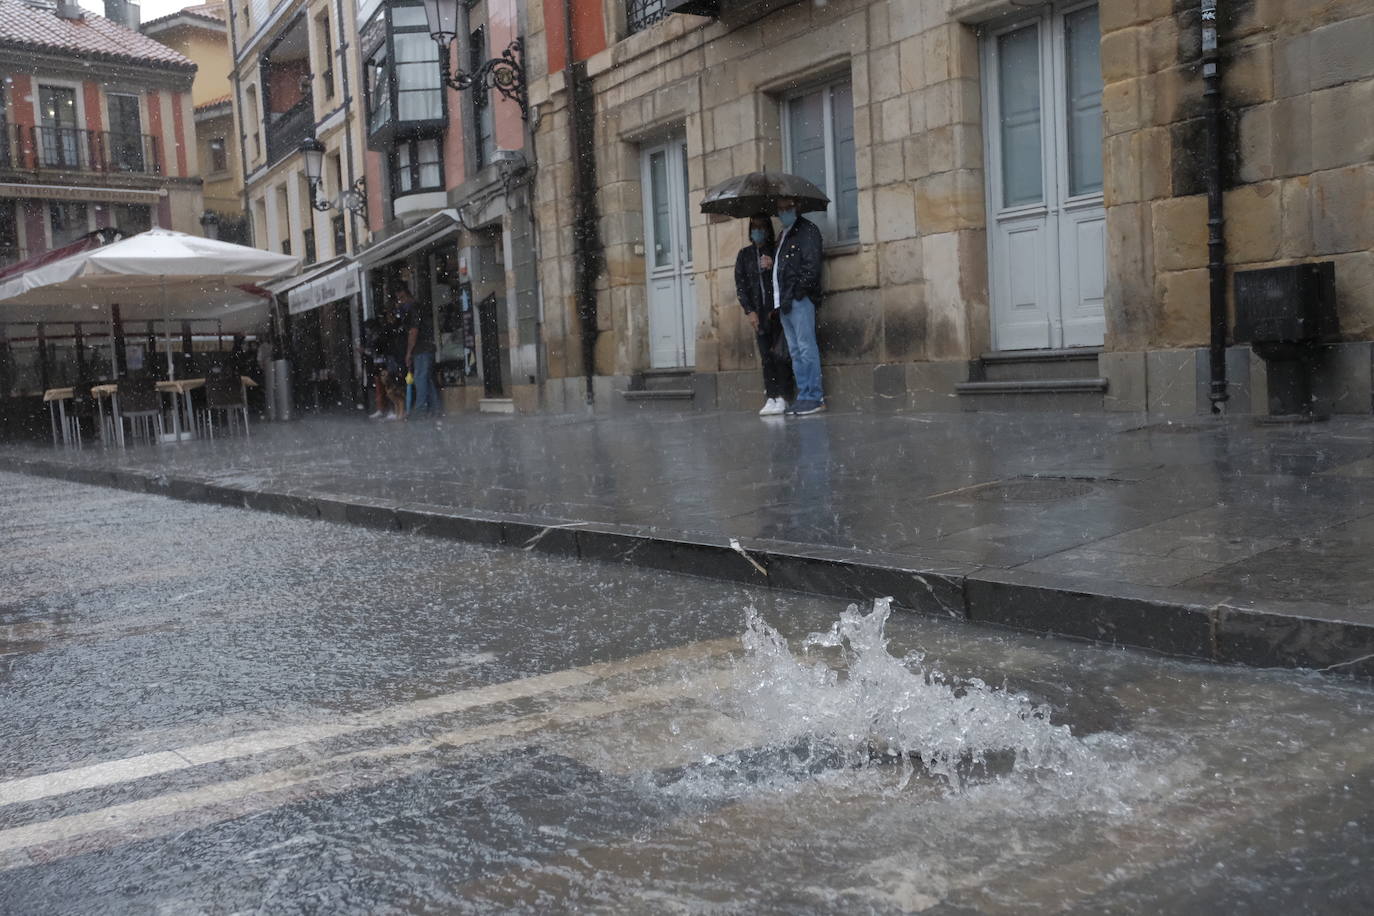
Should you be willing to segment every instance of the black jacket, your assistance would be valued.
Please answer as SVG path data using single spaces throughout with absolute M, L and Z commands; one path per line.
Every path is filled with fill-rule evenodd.
M 821 278 L 822 252 L 823 243 L 820 230 L 814 223 L 800 215 L 791 229 L 787 231 L 775 256 L 777 262 L 778 286 L 781 296 L 781 307 L 783 311 L 790 311 L 792 301 L 808 297 L 818 309 L 822 301 Z
M 750 244 L 739 251 L 735 265 L 735 283 L 739 303 L 746 313 L 755 313 L 765 316 L 773 309 L 772 277 L 770 272 L 759 270 L 759 258 L 770 252 Z

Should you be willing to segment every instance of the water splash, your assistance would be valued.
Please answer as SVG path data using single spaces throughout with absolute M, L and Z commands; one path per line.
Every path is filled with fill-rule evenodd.
M 852 604 L 828 632 L 812 633 L 794 655 L 784 638 L 751 607 L 746 611 L 745 654 L 737 669 L 739 713 L 764 732 L 770 742 L 794 743 L 799 739 L 834 747 L 855 765 L 884 760 L 908 766 L 916 760 L 927 772 L 961 786 L 970 774 L 999 772 L 1046 773 L 1075 778 L 1102 765 L 1090 747 L 1073 735 L 1067 725 L 1053 723 L 1050 709 L 1023 695 L 997 689 L 976 678 L 955 679 L 925 665 L 920 653 L 900 659 L 889 653 L 884 630 L 890 614 L 890 599 L 879 599 L 868 615 Z

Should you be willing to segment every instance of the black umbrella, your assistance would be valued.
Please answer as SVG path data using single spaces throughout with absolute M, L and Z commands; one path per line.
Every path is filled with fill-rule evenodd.
M 746 218 L 761 214 L 774 214 L 777 199 L 788 198 L 796 201 L 799 212 L 825 211 L 830 202 L 823 191 L 806 179 L 788 173 L 764 171 L 735 176 L 707 190 L 701 206 L 702 213 Z

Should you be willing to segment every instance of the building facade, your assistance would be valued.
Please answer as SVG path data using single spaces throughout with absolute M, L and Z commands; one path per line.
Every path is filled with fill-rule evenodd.
M 536 247 L 529 189 L 533 173 L 519 91 L 502 94 L 489 79 L 462 91 L 441 83 L 440 50 L 430 36 L 422 4 L 416 0 L 364 0 L 360 7 L 358 51 L 362 64 L 371 245 L 359 253 L 370 302 L 379 307 L 401 284 L 410 288 L 432 325 L 438 350 L 437 365 L 447 407 L 504 410 L 536 406 L 543 374 Z M 513 0 L 478 0 L 460 6 L 457 36 L 449 49 L 452 74 L 516 74 L 524 64 L 524 5 Z
M 1201 3 L 1148 0 L 1031 3 L 1006 0 L 542 0 L 528 4 L 529 61 L 539 167 L 536 182 L 546 379 L 543 402 L 558 408 L 582 401 L 589 386 L 599 408 L 621 405 L 666 373 L 680 379 L 671 388 L 701 407 L 744 408 L 763 402 L 754 339 L 736 302 L 732 263 L 746 240 L 743 222 L 703 216 L 698 208 L 705 189 L 733 175 L 763 169 L 796 172 L 822 186 L 832 203 L 817 219 L 827 243 L 819 329 L 827 394 L 835 406 L 935 410 L 1034 405 L 1186 415 L 1209 409 L 1208 135 Z M 1374 246 L 1374 18 L 1365 2 L 1219 3 L 1226 289 L 1238 270 L 1333 260 L 1340 333 L 1321 352 L 1316 395 L 1332 409 L 1370 412 Z M 1230 410 L 1265 412 L 1266 364 L 1231 339 L 1224 354 Z
M 351 0 L 245 0 L 229 3 L 232 64 L 230 93 L 236 128 L 233 138 L 241 164 L 245 204 L 254 246 L 301 256 L 306 268 L 300 276 L 268 287 L 279 295 L 271 336 L 278 355 L 291 358 L 297 402 L 309 407 L 351 407 L 360 402 L 364 375 L 357 351 L 363 306 L 357 272 L 349 257 L 367 237 L 367 219 L 348 193 L 364 177 L 359 80 L 356 50 L 356 8 Z M 312 189 L 301 144 L 312 139 L 324 146 L 320 183 Z
M 108 19 L 82 9 L 73 2 L 54 3 L 37 0 L 0 0 L 0 270 L 76 242 L 99 229 L 116 229 L 129 235 L 155 227 L 199 234 L 203 202 L 191 91 L 197 68 L 191 59 L 137 32 L 137 10 L 110 3 Z M 89 371 L 101 374 L 113 358 L 113 329 L 108 319 L 89 322 L 0 322 L 0 403 L 41 394 L 48 387 L 69 385 Z
M 0 261 L 14 262 L 66 244 L 97 228 L 114 227 L 129 233 L 156 227 L 199 233 L 202 195 L 191 90 L 197 66 L 190 59 L 123 24 L 83 10 L 74 3 L 49 4 L 39 0 L 0 0 L 0 192 Z
M 250 244 L 243 199 L 243 174 L 239 160 L 232 115 L 230 74 L 232 65 L 228 33 L 226 0 L 213 0 L 140 24 L 139 31 L 176 51 L 198 65 L 191 92 L 194 109 L 194 126 L 203 186 L 205 213 L 202 218 L 222 240 Z

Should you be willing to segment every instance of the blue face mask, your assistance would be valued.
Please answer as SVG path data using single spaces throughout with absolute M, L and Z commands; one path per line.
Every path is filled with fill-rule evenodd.
M 750 229 L 750 240 L 756 245 L 762 246 L 766 242 L 767 234 L 763 229 Z
M 789 229 L 793 227 L 796 221 L 798 213 L 794 209 L 780 211 L 778 215 L 779 220 L 784 229 Z

